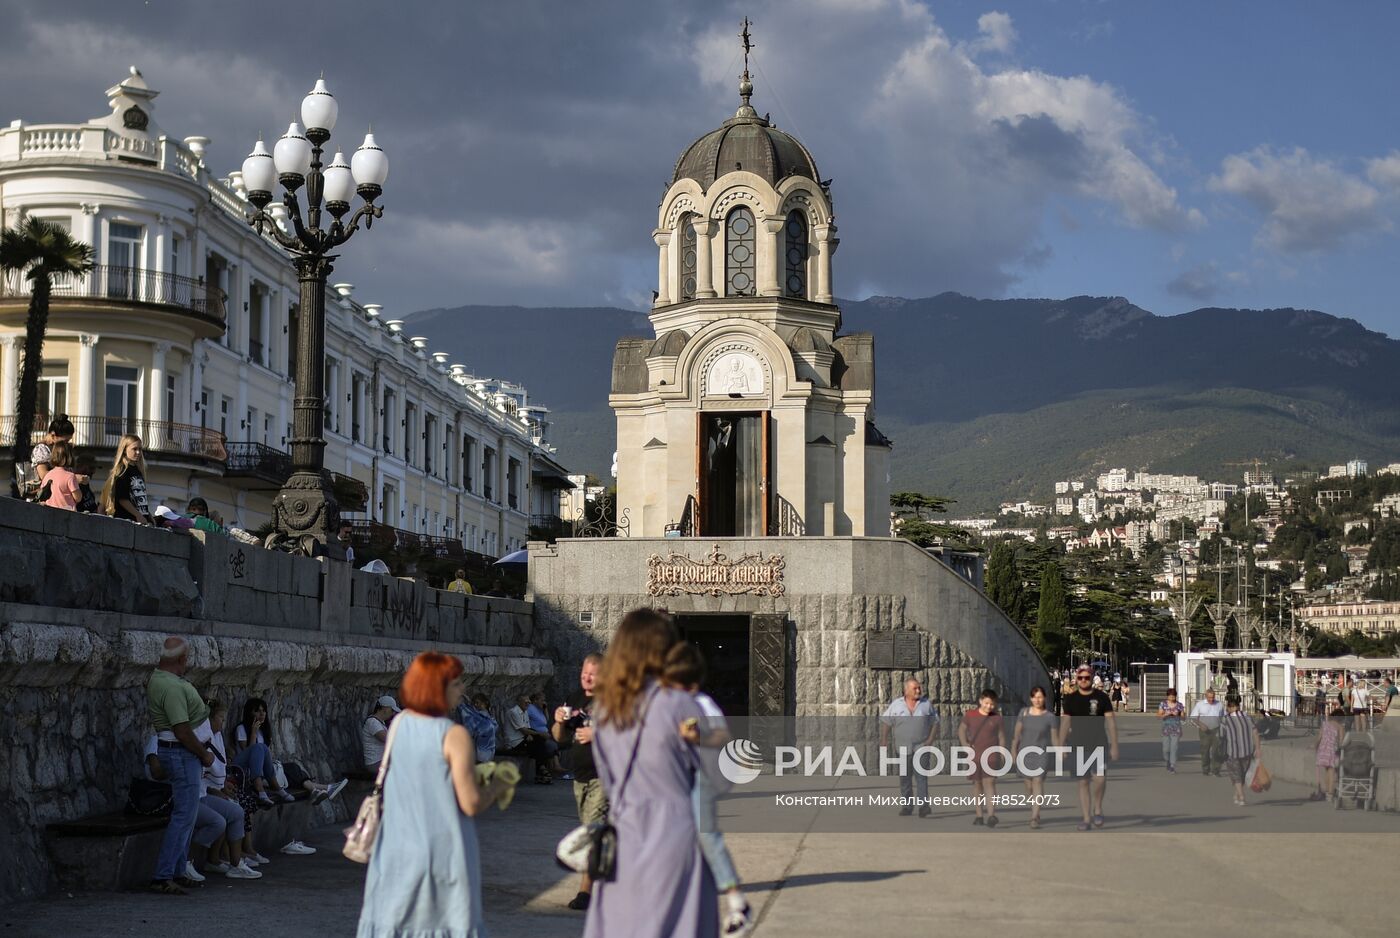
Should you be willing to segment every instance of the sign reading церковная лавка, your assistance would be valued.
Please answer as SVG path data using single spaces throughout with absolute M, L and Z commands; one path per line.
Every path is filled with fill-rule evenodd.
M 648 558 L 647 594 L 655 596 L 664 595 L 697 594 L 715 596 L 745 594 L 781 596 L 785 590 L 783 581 L 785 561 L 781 554 L 750 553 L 731 559 L 716 544 L 704 558 L 698 560 L 672 550 L 666 557 L 655 553 Z

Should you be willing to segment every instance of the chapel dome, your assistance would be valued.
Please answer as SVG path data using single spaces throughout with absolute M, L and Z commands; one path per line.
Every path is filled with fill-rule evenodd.
M 746 70 L 740 82 L 740 95 L 743 103 L 734 116 L 716 129 L 700 137 L 683 151 L 675 166 L 672 184 L 682 179 L 693 179 L 705 190 L 719 177 L 736 169 L 756 173 L 774 185 L 790 175 L 799 175 L 820 183 L 820 177 L 813 158 L 804 145 L 794 137 L 776 128 L 767 116 L 760 117 L 750 103 L 753 87 Z

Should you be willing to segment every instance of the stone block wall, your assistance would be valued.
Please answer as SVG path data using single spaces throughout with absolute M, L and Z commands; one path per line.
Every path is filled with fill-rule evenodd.
M 654 606 L 675 613 L 782 613 L 789 621 L 789 707 L 793 716 L 866 716 L 899 695 L 906 671 L 871 669 L 866 658 L 867 636 L 899 629 L 918 633 L 925 667 L 914 671 L 949 729 L 985 687 L 995 688 L 1009 713 L 1024 703 L 1032 685 L 1050 686 L 1047 670 L 1024 636 L 981 592 L 934 557 L 903 540 L 871 538 L 662 539 L 618 538 L 531 546 L 531 597 L 536 605 L 536 647 L 555 661 L 562 689 L 571 689 L 578 663 L 587 652 L 604 649 L 623 614 L 639 606 Z M 780 596 L 649 595 L 645 590 L 648 557 L 675 551 L 700 560 L 716 543 L 729 558 L 752 552 L 784 556 L 784 593 Z
M 470 691 L 483 690 L 500 704 L 547 684 L 554 665 L 532 651 L 533 611 L 529 602 L 453 595 L 410 581 L 356 572 L 343 563 L 298 558 L 236 543 L 217 535 L 182 535 L 0 498 L 0 711 L 5 714 L 4 742 L 0 750 L 0 840 L 9 848 L 0 870 L 0 904 L 44 892 L 52 879 L 44 842 L 45 824 L 123 808 L 130 779 L 140 768 L 140 746 L 149 732 L 144 689 L 166 635 L 180 634 L 192 644 L 190 679 L 202 693 L 220 698 L 230 709 L 229 734 L 248 696 L 268 699 L 275 748 L 284 761 L 298 761 L 319 779 L 335 778 L 361 763 L 360 725 L 378 695 L 394 691 L 414 654 L 428 647 L 458 656 L 464 662 Z

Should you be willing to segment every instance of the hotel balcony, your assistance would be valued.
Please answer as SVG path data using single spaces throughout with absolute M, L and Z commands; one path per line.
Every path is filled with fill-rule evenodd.
M 292 474 L 291 457 L 288 453 L 260 443 L 252 442 L 231 442 L 227 444 L 228 453 L 224 477 L 233 485 L 242 485 L 250 490 L 278 490 Z M 329 481 L 340 510 L 346 512 L 363 512 L 367 510 L 369 498 L 368 488 L 362 481 L 340 473 L 323 470 L 323 474 Z
M 124 266 L 97 265 L 82 275 L 55 278 L 51 288 L 50 311 L 51 323 L 67 312 L 98 313 L 106 311 L 127 312 L 134 307 L 175 314 L 194 326 L 198 335 L 209 338 L 221 336 L 225 330 L 226 300 L 222 290 L 205 284 L 204 280 Z M 0 281 L 0 316 L 18 316 L 14 324 L 22 327 L 32 288 L 22 271 L 8 270 Z
M 134 434 L 141 438 L 147 463 L 160 465 L 180 465 L 196 469 L 222 473 L 227 457 L 227 445 L 223 434 L 206 428 L 167 421 L 142 420 L 119 417 L 72 417 L 76 432 L 73 441 L 79 456 L 92 456 L 100 471 L 111 465 L 117 444 L 123 435 Z M 11 447 L 14 441 L 16 417 L 12 415 L 0 416 L 0 447 Z M 30 444 L 41 441 L 47 429 L 47 421 L 36 418 Z

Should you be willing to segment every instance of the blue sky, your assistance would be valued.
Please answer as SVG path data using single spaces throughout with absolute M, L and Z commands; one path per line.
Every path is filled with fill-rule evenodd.
M 310 33 L 280 27 L 286 11 L 274 0 L 245 0 L 236 11 L 209 2 L 72 0 L 58 5 L 0 0 L 0 119 L 39 123 L 88 119 L 104 112 L 102 91 L 136 65 L 161 92 L 155 118 L 171 135 L 212 137 L 208 160 L 218 173 L 236 169 L 258 134 L 277 136 L 322 67 L 340 101 L 346 133 L 372 122 L 392 164 L 383 222 L 348 246 L 337 273 L 392 313 L 467 303 L 642 307 L 654 285 L 656 204 L 679 151 L 734 112 L 739 19 L 755 21 L 756 106 L 804 141 L 833 185 L 841 240 L 835 270 L 838 295 L 931 295 L 951 289 L 981 297 L 1120 295 L 1162 315 L 1208 306 L 1319 308 L 1400 337 L 1400 98 L 1399 3 L 938 0 L 611 0 L 402 5 L 389 17 L 375 0 L 302 0 Z

